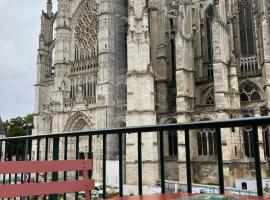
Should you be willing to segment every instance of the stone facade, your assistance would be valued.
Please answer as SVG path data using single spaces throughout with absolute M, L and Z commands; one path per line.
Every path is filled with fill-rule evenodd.
M 173 123 L 178 122 L 236 118 L 252 116 L 268 115 L 270 104 L 270 6 L 269 0 L 97 0 L 58 0 L 57 14 L 52 12 L 52 2 L 48 0 L 47 11 L 42 13 L 37 65 L 36 104 L 34 121 L 35 127 L 34 134 L 57 133 L 64 132 L 128 126 Z M 224 153 L 224 170 L 226 185 L 234 185 L 234 179 L 244 176 L 253 176 L 253 163 L 252 130 L 248 128 L 222 129 L 222 146 Z M 214 140 L 215 130 L 197 130 L 191 132 L 193 171 L 194 182 L 212 184 L 218 182 Z M 164 136 L 166 163 L 166 179 L 185 181 L 185 147 L 183 132 L 166 132 Z M 142 136 L 143 145 L 143 182 L 147 185 L 155 185 L 159 177 L 158 138 L 156 132 Z M 130 134 L 125 139 L 127 184 L 137 183 L 137 150 L 137 136 Z M 268 130 L 264 127 L 259 129 L 263 176 L 269 176 L 269 149 L 270 139 Z M 101 151 L 102 137 L 93 137 L 94 171 L 97 179 L 101 179 Z M 111 135 L 108 139 L 108 160 L 117 160 L 117 138 Z M 84 152 L 88 151 L 82 144 L 79 151 Z M 74 148 L 70 149 L 69 156 L 74 157 Z M 80 138 L 81 142 L 87 144 L 87 138 Z

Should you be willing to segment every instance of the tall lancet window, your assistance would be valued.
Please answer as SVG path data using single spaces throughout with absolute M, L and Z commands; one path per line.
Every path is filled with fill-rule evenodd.
M 239 21 L 240 33 L 241 51 L 241 55 L 244 56 L 252 56 L 256 54 L 255 36 L 254 31 L 254 25 L 253 14 L 252 1 L 250 0 L 242 0 L 240 1 L 239 10 Z
M 241 50 L 240 48 L 241 53 L 240 64 L 240 70 L 242 75 L 253 75 L 260 74 L 260 68 L 256 54 L 256 41 L 254 19 L 254 7 L 252 3 L 252 0 L 240 0 L 239 5 L 239 17 L 240 39 L 240 44 Z
M 205 34 L 205 39 L 203 44 L 205 47 L 204 49 L 207 51 L 203 51 L 204 56 L 207 66 L 207 71 L 206 73 L 208 78 L 211 79 L 213 78 L 213 64 L 212 66 L 213 58 L 213 51 L 212 34 L 212 29 L 213 11 L 213 7 L 211 4 L 207 9 L 205 13 L 205 31 L 204 36 Z

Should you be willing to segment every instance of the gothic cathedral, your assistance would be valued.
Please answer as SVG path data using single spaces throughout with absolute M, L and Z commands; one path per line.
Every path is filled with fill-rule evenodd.
M 34 134 L 58 133 L 140 125 L 164 124 L 189 121 L 214 120 L 269 115 L 270 103 L 270 0 L 58 0 L 57 12 L 53 13 L 51 0 L 47 0 L 47 10 L 42 12 L 37 63 L 36 101 L 35 105 Z M 254 150 L 252 145 L 252 128 L 240 128 L 222 129 L 222 139 L 225 181 L 227 185 L 233 185 L 236 178 L 254 176 Z M 193 182 L 207 184 L 218 183 L 216 159 L 215 130 L 195 130 L 191 133 L 192 149 Z M 185 151 L 184 140 L 181 132 L 166 132 L 164 137 L 165 145 L 166 179 L 178 181 L 185 177 Z M 158 140 L 156 133 L 143 135 L 143 162 L 144 185 L 155 185 L 159 177 L 159 157 L 157 148 Z M 126 183 L 132 184 L 137 182 L 136 166 L 137 158 L 135 154 L 137 146 L 137 137 L 128 133 L 125 138 L 125 149 Z M 263 176 L 270 176 L 270 134 L 265 126 L 259 129 L 260 148 Z M 93 137 L 94 174 L 98 180 L 101 176 L 102 150 L 102 137 Z M 117 160 L 117 137 L 111 136 L 107 138 L 108 160 Z M 87 152 L 83 144 L 87 142 L 86 138 L 81 138 L 80 152 Z

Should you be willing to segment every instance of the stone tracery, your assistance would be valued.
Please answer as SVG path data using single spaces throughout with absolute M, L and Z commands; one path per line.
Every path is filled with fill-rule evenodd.
M 92 123 L 90 119 L 85 113 L 81 112 L 77 112 L 71 116 L 68 120 L 65 127 L 65 131 L 81 130 L 78 128 L 82 128 L 86 126 L 91 128 L 93 127 Z
M 96 88 L 97 82 L 98 60 L 97 49 L 98 41 L 97 43 L 98 29 L 97 1 L 93 0 L 85 0 L 79 7 L 74 17 L 73 29 L 74 33 L 74 60 L 73 65 L 70 70 L 71 87 L 70 94 L 70 98 L 72 101 L 77 100 L 79 101 L 86 100 L 87 103 L 94 104 L 96 101 Z
M 81 6 L 81 8 L 76 12 L 80 12 L 79 13 L 74 31 L 75 31 L 75 46 L 80 49 L 87 51 L 96 50 L 97 44 L 98 23 L 97 6 L 97 4 L 95 0 L 86 0 Z
M 240 88 L 240 96 L 241 102 L 248 102 L 261 100 L 260 90 L 258 86 L 250 81 L 246 81 Z

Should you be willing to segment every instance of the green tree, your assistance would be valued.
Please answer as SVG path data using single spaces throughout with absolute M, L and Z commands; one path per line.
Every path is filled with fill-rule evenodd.
M 33 114 L 28 114 L 28 115 L 24 117 L 20 117 L 12 118 L 9 122 L 7 121 L 5 125 L 7 128 L 7 137 L 17 137 L 21 136 L 30 135 L 33 127 Z M 15 158 L 15 156 L 17 160 L 24 160 L 25 158 L 25 153 L 27 142 L 25 141 L 14 141 L 12 142 L 7 142 L 6 145 L 7 150 L 6 154 L 7 160 L 11 160 Z
M 33 114 L 28 114 L 28 115 L 24 117 L 20 117 L 12 118 L 9 122 L 7 130 L 7 136 L 10 137 L 15 137 L 27 135 L 31 133 L 33 121 Z

